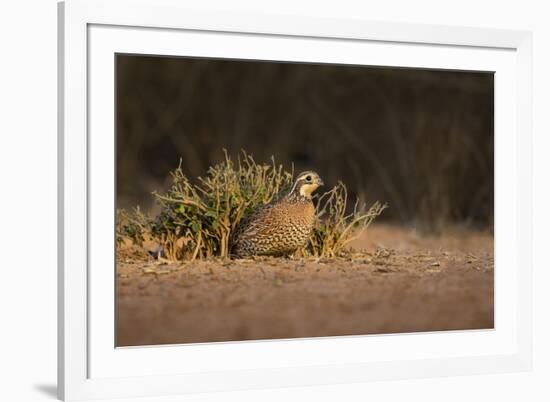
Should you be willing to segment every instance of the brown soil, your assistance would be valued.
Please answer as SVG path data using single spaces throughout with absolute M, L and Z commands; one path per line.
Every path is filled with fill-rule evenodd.
M 375 224 L 353 246 L 364 250 L 347 259 L 321 260 L 263 258 L 254 260 L 202 261 L 180 264 L 164 264 L 148 259 L 143 251 L 129 247 L 119 250 L 117 257 L 117 346 L 328 336 L 493 328 L 493 239 L 491 234 L 454 229 L 440 236 L 423 237 L 408 229 Z

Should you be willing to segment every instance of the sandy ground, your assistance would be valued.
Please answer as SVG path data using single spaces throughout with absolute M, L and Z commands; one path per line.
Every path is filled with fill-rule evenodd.
M 353 246 L 363 250 L 352 258 L 332 260 L 319 260 L 261 258 L 257 260 L 201 261 L 183 264 L 161 264 L 146 257 L 141 250 L 130 248 L 120 249 L 117 258 L 117 346 L 328 336 L 493 328 L 493 239 L 491 234 L 453 229 L 441 236 L 423 237 L 408 229 L 374 224 Z

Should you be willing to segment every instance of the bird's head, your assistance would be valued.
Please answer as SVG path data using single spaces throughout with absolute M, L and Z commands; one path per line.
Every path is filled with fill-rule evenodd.
M 294 183 L 293 187 L 290 193 L 292 195 L 297 195 L 308 198 L 311 198 L 311 194 L 320 186 L 324 185 L 323 181 L 317 173 L 313 171 L 306 171 L 299 174 L 296 179 Z

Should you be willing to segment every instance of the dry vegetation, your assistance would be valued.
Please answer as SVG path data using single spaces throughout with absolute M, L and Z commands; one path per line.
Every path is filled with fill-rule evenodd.
M 235 162 L 226 153 L 224 161 L 208 169 L 206 177 L 200 177 L 194 182 L 187 177 L 180 166 L 171 173 L 172 185 L 166 193 L 152 193 L 161 208 L 160 213 L 152 219 L 137 208 L 132 211 L 119 210 L 117 215 L 117 241 L 120 245 L 127 238 L 135 244 L 142 246 L 145 240 L 151 239 L 160 245 L 164 256 L 170 260 L 192 260 L 213 257 L 229 258 L 231 253 L 231 237 L 243 217 L 251 213 L 257 208 L 272 202 L 289 191 L 293 180 L 293 172 L 285 169 L 273 159 L 270 164 L 257 164 L 253 157 L 244 152 Z M 349 206 L 347 187 L 340 181 L 335 187 L 316 198 L 317 223 L 306 246 L 297 252 L 302 256 L 323 257 L 337 257 L 346 251 L 346 246 L 358 236 L 386 207 L 377 201 L 368 209 L 358 201 Z
M 478 228 L 492 226 L 493 196 L 493 73 L 333 65 L 329 64 L 304 64 L 120 55 L 117 59 L 117 197 L 119 207 L 130 208 L 138 203 L 147 211 L 152 205 L 150 189 L 166 189 L 169 184 L 165 179 L 182 156 L 182 169 L 191 178 L 201 175 L 222 157 L 220 150 L 225 147 L 233 158 L 244 148 L 262 162 L 276 154 L 279 163 L 294 164 L 296 172 L 314 168 L 328 184 L 343 179 L 351 197 L 360 199 L 369 205 L 379 199 L 391 205 L 378 220 L 387 222 L 412 224 L 427 231 L 445 230 L 446 225 L 466 223 Z

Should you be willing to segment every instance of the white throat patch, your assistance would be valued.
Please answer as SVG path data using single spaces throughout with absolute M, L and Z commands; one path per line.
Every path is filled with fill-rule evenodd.
M 310 197 L 313 192 L 319 187 L 317 186 L 319 185 L 311 183 L 313 184 L 303 184 L 300 188 L 300 195 L 304 197 Z

